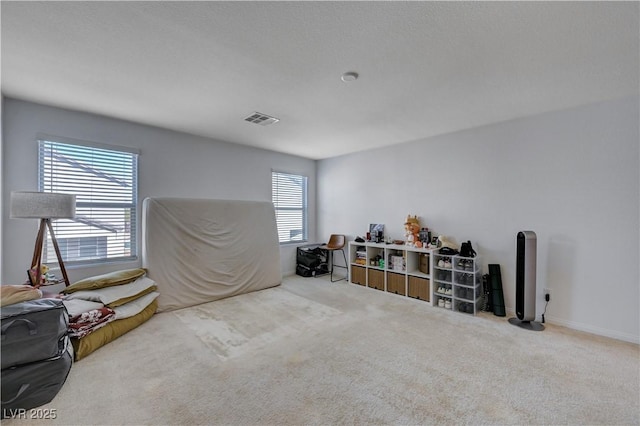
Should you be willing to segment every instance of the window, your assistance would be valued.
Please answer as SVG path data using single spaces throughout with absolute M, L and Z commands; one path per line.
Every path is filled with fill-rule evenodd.
M 68 261 L 106 257 L 108 238 L 107 236 L 96 236 L 94 237 L 66 238 L 59 238 L 57 239 L 62 258 Z
M 53 221 L 54 232 L 59 243 L 62 258 L 70 264 L 94 263 L 121 260 L 134 260 L 137 256 L 136 244 L 137 198 L 137 170 L 138 154 L 124 149 L 120 150 L 92 144 L 82 144 L 39 139 L 39 190 L 45 192 L 76 194 L 76 217 L 72 219 L 60 219 Z M 57 262 L 56 256 L 49 236 L 45 249 L 44 262 Z
M 307 177 L 303 176 L 279 172 L 272 172 L 272 199 L 274 204 L 279 238 L 280 243 L 297 242 L 307 241 Z

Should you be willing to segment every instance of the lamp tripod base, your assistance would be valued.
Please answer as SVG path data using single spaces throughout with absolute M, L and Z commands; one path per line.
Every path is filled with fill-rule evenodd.
M 35 245 L 34 252 L 32 259 L 31 268 L 29 272 L 29 277 L 32 285 L 38 287 L 40 286 L 40 279 L 42 260 L 42 253 L 46 232 L 49 231 L 54 249 L 63 278 L 66 288 L 70 285 L 69 279 L 62 258 L 54 231 L 51 223 L 51 219 L 47 218 L 40 219 L 40 225 Z

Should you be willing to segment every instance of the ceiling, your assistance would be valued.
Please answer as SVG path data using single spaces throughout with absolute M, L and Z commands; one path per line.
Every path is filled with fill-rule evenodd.
M 582 2 L 74 2 L 1 2 L 1 83 L 4 96 L 119 118 L 230 142 L 319 159 L 405 142 L 539 113 L 639 94 L 639 2 Z M 280 118 L 280 122 L 264 127 L 243 120 L 256 111 Z M 349 70 L 359 73 L 359 80 L 346 83 L 340 77 Z

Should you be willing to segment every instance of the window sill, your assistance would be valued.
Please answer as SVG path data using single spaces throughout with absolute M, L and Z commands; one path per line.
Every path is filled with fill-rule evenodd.
M 140 262 L 138 257 L 132 257 L 134 258 L 118 259 L 103 261 L 88 261 L 85 263 L 69 263 L 65 262 L 65 268 L 68 270 L 87 269 L 99 267 L 108 267 L 116 265 L 131 264 L 138 265 Z M 51 269 L 60 269 L 57 265 L 56 267 Z
M 307 240 L 303 240 L 305 241 L 299 241 L 281 242 L 279 243 L 280 247 L 294 247 L 307 245 L 312 244 Z

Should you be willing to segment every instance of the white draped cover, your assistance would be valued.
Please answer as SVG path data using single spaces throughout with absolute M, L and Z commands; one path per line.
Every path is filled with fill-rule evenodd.
M 148 277 L 156 282 L 160 295 L 158 299 L 158 311 L 169 311 L 241 294 L 276 286 L 281 283 L 280 256 L 275 214 L 273 204 L 269 202 L 168 198 L 146 198 L 143 203 L 142 252 L 142 266 L 148 270 Z

